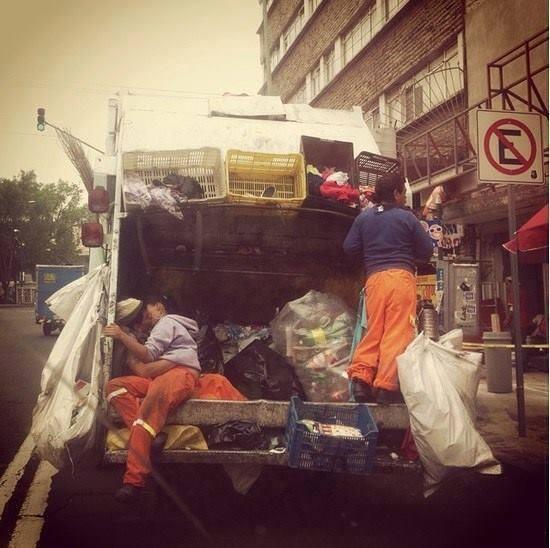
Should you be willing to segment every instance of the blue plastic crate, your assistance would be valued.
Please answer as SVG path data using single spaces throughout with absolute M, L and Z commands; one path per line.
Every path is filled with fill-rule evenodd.
M 290 467 L 310 470 L 342 472 L 360 474 L 371 473 L 374 461 L 378 434 L 378 430 L 367 404 L 345 405 L 322 405 L 303 402 L 298 397 L 292 397 L 290 404 L 286 433 L 288 454 L 288 463 Z M 307 419 L 327 424 L 345 425 L 359 428 L 364 438 L 336 437 L 310 432 L 302 425 L 296 421 Z

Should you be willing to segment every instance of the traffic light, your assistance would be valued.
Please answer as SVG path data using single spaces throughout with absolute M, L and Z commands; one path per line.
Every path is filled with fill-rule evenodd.
M 37 130 L 40 131 L 44 131 L 46 126 L 45 115 L 45 109 L 43 108 L 38 108 L 37 111 Z

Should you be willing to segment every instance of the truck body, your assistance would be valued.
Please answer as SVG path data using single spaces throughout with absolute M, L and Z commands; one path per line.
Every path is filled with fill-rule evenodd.
M 107 236 L 107 254 L 91 257 L 98 262 L 108 259 L 111 267 L 108 321 L 114 321 L 115 305 L 118 299 L 150 293 L 168 293 L 175 295 L 185 315 L 195 318 L 198 311 L 212 322 L 230 321 L 243 324 L 268 324 L 284 304 L 301 296 L 311 289 L 336 294 L 354 311 L 363 282 L 362 266 L 343 254 L 341 244 L 355 217 L 352 212 L 297 206 L 282 200 L 216 198 L 192 200 L 181 206 L 181 219 L 160 208 L 132 208 L 124 196 L 125 167 L 140 165 L 142 177 L 159 176 L 149 159 L 161 153 L 166 166 L 183 150 L 218 149 L 225 160 L 231 150 L 254 151 L 267 154 L 300 153 L 303 136 L 318 139 L 321 145 L 335 141 L 352 143 L 355 151 L 379 152 L 359 110 L 339 111 L 312 108 L 307 105 L 284 105 L 275 97 L 227 97 L 208 101 L 166 97 L 121 96 L 110 103 L 110 128 L 106 153 L 95 179 L 108 188 L 115 206 L 104 220 Z M 245 420 L 257 423 L 261 427 L 285 429 L 290 402 L 261 400 L 241 402 L 189 400 L 168 418 L 168 424 L 207 426 L 234 420 Z M 399 458 L 394 450 L 409 425 L 408 413 L 404 405 L 373 405 L 371 409 L 380 431 L 374 472 L 402 471 L 417 472 L 419 466 Z M 170 450 L 163 453 L 164 462 L 287 464 L 287 454 L 264 450 L 248 451 L 184 451 Z M 110 340 L 105 339 L 103 380 L 122 374 L 122 364 L 118 362 Z M 104 462 L 120 463 L 125 461 L 126 452 L 104 450 Z M 323 402 L 314 405 L 337 405 Z
M 58 290 L 86 274 L 86 267 L 83 265 L 36 265 L 36 271 L 37 289 L 35 307 L 35 315 L 36 323 L 41 323 L 44 335 L 49 336 L 55 329 L 62 329 L 64 324 L 63 320 L 55 315 L 46 304 L 46 300 Z

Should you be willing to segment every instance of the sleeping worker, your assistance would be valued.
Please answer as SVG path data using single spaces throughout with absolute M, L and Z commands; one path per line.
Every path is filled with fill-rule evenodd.
M 428 262 L 433 252 L 432 239 L 409 208 L 405 206 L 405 183 L 403 177 L 397 174 L 390 174 L 378 180 L 375 187 L 375 207 L 363 211 L 355 220 L 343 244 L 345 253 L 362 255 L 366 273 L 365 300 L 367 323 L 367 332 L 356 348 L 347 375 L 351 379 L 353 396 L 359 402 L 392 403 L 402 401 L 399 388 L 396 358 L 404 351 L 413 338 L 416 314 L 416 284 L 415 275 L 417 262 Z
M 119 502 L 133 502 L 139 497 L 151 470 L 150 448 L 162 449 L 167 436 L 161 432 L 169 413 L 182 402 L 190 398 L 199 384 L 200 366 L 194 337 L 198 332 L 198 325 L 194 320 L 175 314 L 168 299 L 164 297 L 152 297 L 145 301 L 141 323 L 144 329 L 152 329 L 144 345 L 116 323 L 106 326 L 103 331 L 104 335 L 116 339 L 126 347 L 132 359 L 128 359 L 128 366 L 134 374 L 111 379 L 106 386 L 107 398 L 130 430 L 127 464 L 122 486 L 114 496 Z M 130 299 L 137 302 L 143 304 L 136 299 Z

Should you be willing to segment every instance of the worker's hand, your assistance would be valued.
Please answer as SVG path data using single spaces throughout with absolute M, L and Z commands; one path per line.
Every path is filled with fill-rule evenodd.
M 115 339 L 120 339 L 123 335 L 124 333 L 120 326 L 116 324 L 110 324 L 106 326 L 105 326 L 103 330 L 103 335 Z

